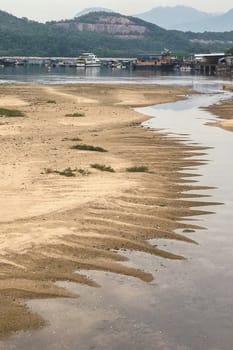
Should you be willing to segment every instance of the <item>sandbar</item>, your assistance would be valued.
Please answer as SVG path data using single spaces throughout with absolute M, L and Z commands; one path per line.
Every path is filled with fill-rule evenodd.
M 193 244 L 192 240 L 185 236 L 185 231 L 197 229 L 195 224 L 181 223 L 181 218 L 202 213 L 199 206 L 204 205 L 198 197 L 183 190 L 203 188 L 189 181 L 190 174 L 182 175 L 180 171 L 198 164 L 193 155 L 203 154 L 204 150 L 199 146 L 186 145 L 174 137 L 168 137 L 165 133 L 141 127 L 140 123 L 148 118 L 132 109 L 136 107 L 175 101 L 193 92 L 187 87 L 170 87 L 154 85 L 102 84 L 41 85 L 31 84 L 0 84 L 0 107 L 18 109 L 24 113 L 24 117 L 0 117 L 1 161 L 0 204 L 1 208 L 0 261 L 0 336 L 6 336 L 15 331 L 33 329 L 42 326 L 47 322 L 24 306 L 24 300 L 35 298 L 66 297 L 78 297 L 67 290 L 56 285 L 56 281 L 72 281 L 97 287 L 97 283 L 78 271 L 94 269 L 129 275 L 149 283 L 155 277 L 139 268 L 131 268 L 124 265 L 125 257 L 120 254 L 121 249 L 136 250 L 168 259 L 182 259 L 186 258 L 151 245 L 148 240 L 152 238 L 163 238 L 180 240 Z M 184 234 L 174 233 L 178 229 L 184 229 Z

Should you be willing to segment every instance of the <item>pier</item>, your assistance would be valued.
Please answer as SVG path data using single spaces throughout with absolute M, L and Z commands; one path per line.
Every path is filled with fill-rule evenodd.
M 217 65 L 218 67 L 219 60 L 225 57 L 225 53 L 212 53 L 208 54 L 195 54 L 194 57 L 194 62 L 195 70 L 199 72 L 200 73 L 207 75 L 211 75 L 216 74 L 217 70 Z

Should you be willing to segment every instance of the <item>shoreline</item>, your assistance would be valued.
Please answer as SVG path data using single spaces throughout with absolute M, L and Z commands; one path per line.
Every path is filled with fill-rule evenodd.
M 23 112 L 26 117 L 0 117 L 0 135 L 2 146 L 0 154 L 3 174 L 1 182 L 0 200 L 2 211 L 1 221 L 0 256 L 0 304 L 2 313 L 0 319 L 0 338 L 15 331 L 33 329 L 43 326 L 47 322 L 26 308 L 23 299 L 58 297 L 78 297 L 53 283 L 66 280 L 96 286 L 96 282 L 74 271 L 89 269 L 108 271 L 136 277 L 148 283 L 155 277 L 143 270 L 124 266 L 125 258 L 118 253 L 120 249 L 138 250 L 169 259 L 181 259 L 185 258 L 150 245 L 147 241 L 151 238 L 175 239 L 195 243 L 183 235 L 174 233 L 175 229 L 191 230 L 198 226 L 178 222 L 182 217 L 205 213 L 197 207 L 209 204 L 182 192 L 189 189 L 205 189 L 188 181 L 188 176 L 178 172 L 200 163 L 192 157 L 203 153 L 203 147 L 182 144 L 175 138 L 167 137 L 165 133 L 140 127 L 141 122 L 149 118 L 131 109 L 135 107 L 175 101 L 193 92 L 189 87 L 171 87 L 155 85 L 97 84 L 43 86 L 31 84 L 0 85 L 1 93 L 0 108 L 14 108 Z M 102 152 L 87 150 L 73 149 L 78 145 L 100 147 Z M 114 171 L 103 171 L 103 166 L 109 167 Z M 67 168 L 72 176 L 67 176 Z
M 217 104 L 208 107 L 207 110 L 218 117 L 222 119 L 221 120 L 209 124 L 215 126 L 220 127 L 228 131 L 233 131 L 233 96 L 231 99 L 223 101 Z M 224 89 L 228 91 L 233 91 L 233 85 L 226 85 L 225 84 Z

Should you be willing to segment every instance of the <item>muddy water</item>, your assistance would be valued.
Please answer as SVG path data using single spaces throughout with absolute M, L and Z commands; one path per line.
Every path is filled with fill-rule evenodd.
M 233 193 L 232 189 L 233 167 L 231 152 L 233 148 L 233 134 L 218 128 L 205 125 L 207 122 L 215 120 L 213 116 L 199 107 L 208 105 L 230 96 L 221 93 L 192 97 L 185 101 L 153 107 L 140 109 L 144 113 L 156 117 L 148 121 L 144 126 L 162 129 L 171 133 L 181 134 L 186 143 L 197 143 L 212 147 L 203 158 L 208 159 L 208 163 L 199 167 L 198 172 L 202 175 L 198 180 L 202 184 L 216 187 L 204 193 L 212 196 L 211 200 L 225 203 L 220 206 L 207 208 L 216 213 L 190 219 L 195 221 L 208 229 L 187 233 L 191 238 L 197 241 L 198 245 L 166 240 L 156 240 L 157 245 L 187 257 L 186 261 L 170 261 L 140 253 L 124 252 L 130 259 L 128 264 L 144 268 L 154 274 L 155 280 L 149 285 L 133 278 L 95 271 L 87 273 L 103 287 L 94 288 L 68 283 L 61 283 L 80 294 L 81 298 L 73 300 L 58 299 L 45 301 L 30 301 L 29 306 L 47 319 L 49 323 L 47 327 L 39 331 L 18 334 L 6 341 L 0 343 L 0 350 L 59 350 L 63 349 L 76 350 L 96 349 L 103 350 L 145 349 L 150 350 L 229 350 L 233 349 L 233 217 Z

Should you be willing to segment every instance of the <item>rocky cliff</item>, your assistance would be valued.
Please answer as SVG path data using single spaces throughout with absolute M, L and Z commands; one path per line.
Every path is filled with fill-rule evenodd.
M 100 33 L 107 33 L 117 37 L 126 38 L 143 38 L 148 31 L 149 30 L 145 26 L 134 23 L 136 22 L 124 16 L 117 14 L 108 14 L 98 14 L 98 22 L 96 16 L 92 17 L 89 16 L 89 22 L 88 17 L 84 16 L 71 21 L 67 21 L 57 22 L 56 26 L 62 27 L 68 29 L 79 31 L 86 31 Z

